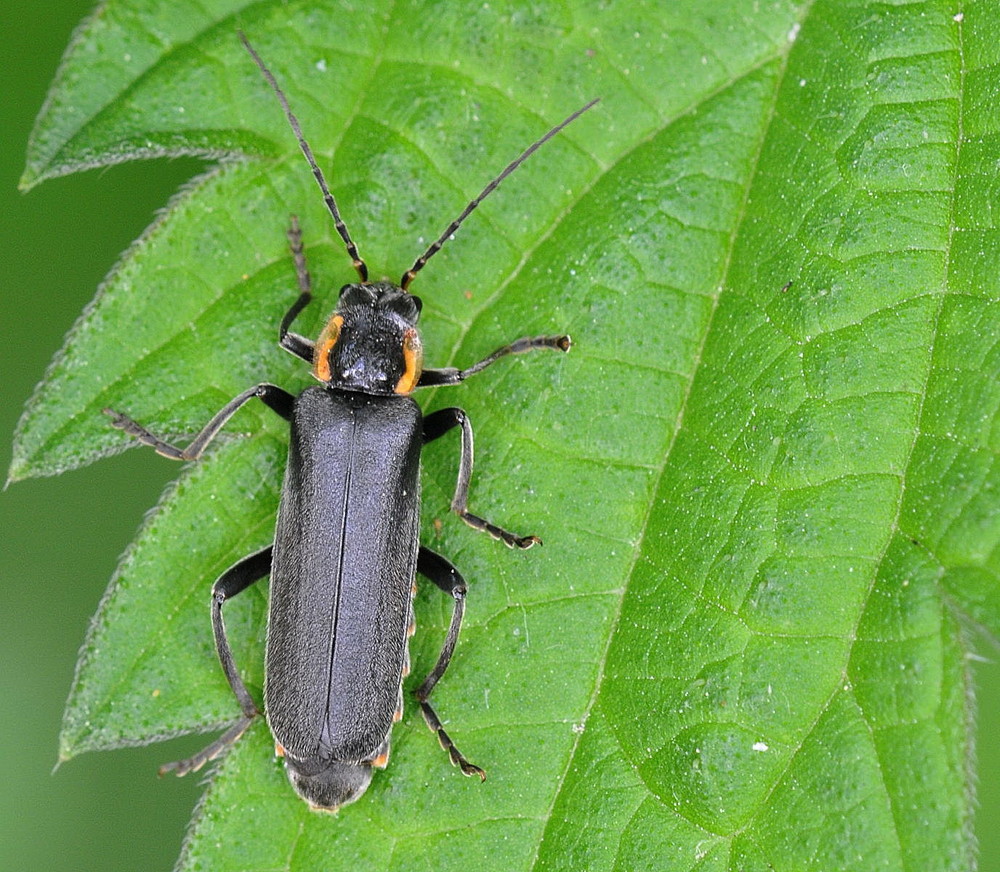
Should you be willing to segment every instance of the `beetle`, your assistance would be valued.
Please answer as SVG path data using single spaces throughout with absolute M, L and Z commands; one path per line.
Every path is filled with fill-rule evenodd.
M 467 584 L 449 560 L 419 544 L 421 446 L 459 427 L 461 452 L 452 508 L 468 525 L 521 550 L 541 542 L 537 536 L 519 536 L 468 511 L 467 501 L 473 466 L 473 429 L 464 411 L 454 406 L 424 416 L 410 394 L 418 387 L 457 385 L 505 356 L 541 349 L 570 350 L 570 336 L 526 337 L 504 346 L 468 368 L 424 368 L 417 324 L 422 303 L 407 290 L 413 279 L 485 197 L 538 148 L 596 103 L 591 101 L 541 137 L 496 176 L 403 275 L 399 284 L 372 280 L 282 89 L 243 33 L 239 37 L 278 100 L 316 180 L 360 280 L 342 287 L 335 311 L 315 342 L 291 331 L 291 325 L 313 296 L 298 220 L 293 217 L 287 235 L 300 293 L 279 324 L 279 345 L 310 364 L 318 384 L 295 396 L 275 384 L 261 383 L 236 396 L 182 449 L 162 440 L 124 414 L 105 408 L 113 425 L 170 460 L 196 461 L 235 412 L 254 397 L 291 423 L 291 436 L 273 543 L 225 570 L 212 587 L 211 620 L 218 657 L 243 715 L 203 751 L 160 768 L 182 775 L 200 768 L 236 742 L 260 712 L 236 667 L 223 622 L 224 603 L 263 577 L 271 576 L 265 659 L 264 714 L 294 789 L 314 809 L 333 812 L 363 795 L 375 769 L 387 766 L 392 725 L 403 715 L 402 682 L 409 670 L 408 638 L 414 631 L 413 595 L 418 572 L 454 598 L 452 619 L 436 664 L 414 693 L 426 722 L 462 773 L 485 780 L 484 770 L 466 760 L 444 728 L 428 697 L 449 666 L 463 620 Z

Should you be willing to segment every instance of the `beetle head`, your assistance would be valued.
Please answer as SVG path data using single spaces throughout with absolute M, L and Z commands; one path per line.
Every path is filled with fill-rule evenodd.
M 416 326 L 422 305 L 420 299 L 387 282 L 347 284 L 342 288 L 338 307 L 315 343 L 313 375 L 330 387 L 378 395 L 409 394 L 418 383 L 422 369 L 422 347 Z

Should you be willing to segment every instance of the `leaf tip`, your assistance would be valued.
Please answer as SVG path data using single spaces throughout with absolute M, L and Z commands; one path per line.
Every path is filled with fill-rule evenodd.
M 57 759 L 52 771 L 53 774 L 65 763 L 72 759 L 75 755 L 70 743 L 65 735 L 61 734 L 59 738 L 59 745 Z
M 34 167 L 29 164 L 25 168 L 18 182 L 18 190 L 23 193 L 26 193 L 35 187 L 42 179 L 41 175 L 36 171 Z
M 15 456 L 11 461 L 2 489 L 5 492 L 11 484 L 28 477 L 28 473 L 26 470 L 26 464 L 22 458 Z

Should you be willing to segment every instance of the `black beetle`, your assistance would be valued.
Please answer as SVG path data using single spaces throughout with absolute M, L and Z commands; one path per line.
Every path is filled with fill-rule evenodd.
M 315 344 L 288 329 L 313 295 L 296 218 L 287 231 L 301 293 L 279 325 L 280 346 L 310 363 L 321 386 L 308 388 L 296 397 L 274 384 L 258 384 L 227 403 L 184 450 L 166 443 L 124 415 L 107 409 L 114 425 L 172 460 L 196 460 L 237 409 L 255 396 L 291 423 L 291 441 L 273 545 L 240 560 L 213 585 L 211 615 L 218 657 L 242 709 L 243 717 L 199 755 L 161 767 L 181 775 L 197 769 L 235 742 L 259 713 L 235 666 L 222 619 L 223 603 L 266 575 L 271 575 L 263 710 L 293 786 L 313 808 L 331 811 L 357 799 L 369 785 L 373 769 L 387 764 L 391 728 L 402 715 L 402 680 L 409 670 L 408 639 L 414 628 L 412 596 L 418 571 L 455 598 L 451 624 L 437 663 L 415 693 L 426 722 L 463 773 L 486 778 L 483 770 L 466 760 L 443 728 L 428 698 L 449 664 L 461 626 L 467 585 L 448 560 L 419 544 L 421 446 L 460 426 L 461 456 L 452 509 L 469 525 L 520 549 L 540 542 L 536 536 L 519 537 L 467 511 L 467 498 L 473 463 L 473 432 L 466 414 L 459 408 L 444 408 L 425 417 L 409 394 L 417 387 L 457 384 L 504 356 L 544 348 L 568 351 L 569 336 L 522 337 L 466 369 L 424 369 L 417 327 L 422 301 L 406 291 L 411 281 L 476 206 L 534 151 L 598 101 L 590 102 L 534 143 L 492 180 L 403 276 L 399 285 L 372 281 L 285 96 L 266 66 L 241 32 L 241 40 L 277 96 L 311 168 L 361 281 L 343 286 L 337 307 Z

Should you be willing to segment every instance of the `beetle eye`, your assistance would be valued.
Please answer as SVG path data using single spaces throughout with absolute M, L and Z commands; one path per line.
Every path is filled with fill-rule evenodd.
M 345 285 L 341 288 L 338 305 L 339 308 L 354 306 L 370 306 L 376 297 L 376 291 L 372 286 L 363 284 L 354 283 Z
M 314 348 L 313 371 L 316 378 L 325 383 L 330 382 L 332 377 L 329 360 L 330 353 L 338 340 L 343 322 L 343 317 L 335 314 L 329 321 L 316 341 Z
M 393 312 L 401 317 L 409 324 L 414 324 L 418 320 L 422 306 L 422 302 L 419 297 L 403 293 L 400 293 L 386 299 L 384 304 L 387 310 Z

